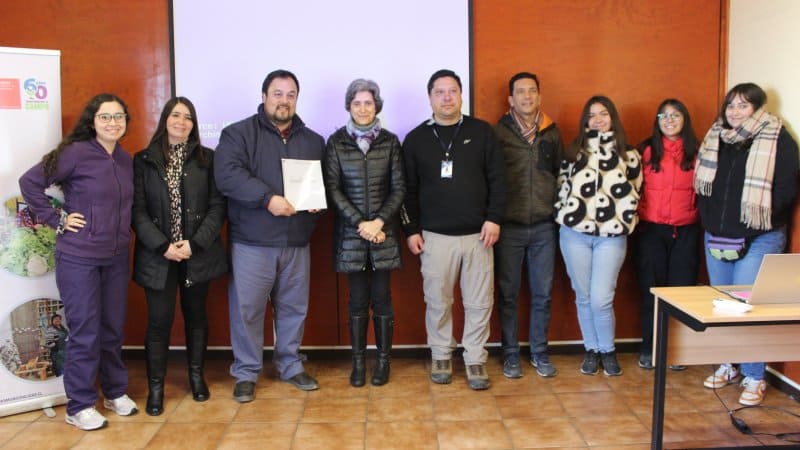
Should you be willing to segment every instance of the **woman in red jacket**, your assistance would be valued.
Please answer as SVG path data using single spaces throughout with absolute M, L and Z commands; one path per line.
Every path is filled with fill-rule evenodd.
M 701 233 L 693 186 L 694 164 L 699 143 L 692 127 L 689 114 L 684 104 L 677 99 L 667 99 L 660 104 L 653 125 L 653 134 L 641 144 L 643 167 L 643 187 L 638 210 L 640 221 L 638 232 L 638 248 L 636 266 L 642 297 L 641 319 L 642 327 L 642 343 L 638 365 L 644 369 L 652 369 L 653 325 L 654 297 L 649 291 L 652 286 L 676 286 L 696 284 L 699 256 L 698 246 Z M 682 366 L 672 366 L 674 370 Z

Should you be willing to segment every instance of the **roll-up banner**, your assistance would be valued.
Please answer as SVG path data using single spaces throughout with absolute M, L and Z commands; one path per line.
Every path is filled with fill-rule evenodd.
M 54 265 L 55 230 L 36 221 L 20 195 L 18 178 L 58 143 L 61 137 L 60 51 L 0 47 L 0 416 L 8 415 L 66 403 L 61 373 L 66 352 L 67 333 L 62 304 L 55 284 Z M 53 203 L 57 206 L 60 202 L 58 193 L 52 193 Z

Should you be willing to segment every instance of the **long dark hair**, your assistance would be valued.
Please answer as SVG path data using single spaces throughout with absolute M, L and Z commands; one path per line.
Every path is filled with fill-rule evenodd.
M 767 95 L 761 87 L 754 83 L 749 82 L 747 83 L 741 83 L 734 86 L 727 92 L 720 109 L 719 116 L 725 128 L 731 128 L 731 125 L 727 122 L 726 111 L 727 107 L 731 104 L 735 96 L 739 95 L 745 100 L 753 105 L 753 110 L 756 111 L 765 105 L 767 101 Z
M 157 127 L 150 141 L 150 146 L 156 146 L 159 148 L 166 159 L 169 148 L 168 134 L 166 128 L 166 122 L 176 105 L 181 104 L 186 106 L 191 116 L 191 121 L 193 125 L 188 137 L 187 148 L 191 149 L 200 144 L 199 128 L 196 109 L 192 102 L 187 97 L 172 97 L 163 107 Z M 197 150 L 197 158 L 200 165 L 205 168 L 209 167 L 210 163 L 204 151 Z
M 126 103 L 116 95 L 108 93 L 102 93 L 93 97 L 84 108 L 76 124 L 71 132 L 63 138 L 56 148 L 49 152 L 42 158 L 43 170 L 46 177 L 49 177 L 55 173 L 57 168 L 60 155 L 63 150 L 72 143 L 91 140 L 96 137 L 96 131 L 94 127 L 94 121 L 95 115 L 103 103 L 112 102 L 116 102 L 121 105 L 126 116 L 126 125 L 130 123 L 131 119 Z
M 617 110 L 614 104 L 608 97 L 601 95 L 594 95 L 587 101 L 582 110 L 578 129 L 579 133 L 573 144 L 575 154 L 569 157 L 576 158 L 578 152 L 586 147 L 588 139 L 588 132 L 587 132 L 590 108 L 593 104 L 598 103 L 604 106 L 609 112 L 612 123 L 612 129 L 617 151 L 622 152 L 628 150 L 626 136 Z
M 683 143 L 683 155 L 680 166 L 683 171 L 688 171 L 693 168 L 699 145 L 696 134 L 693 128 L 688 110 L 684 104 L 678 99 L 670 98 L 665 100 L 659 105 L 653 125 L 652 136 L 644 140 L 639 147 L 642 151 L 649 145 L 651 149 L 650 158 L 648 161 L 644 161 L 644 165 L 650 165 L 655 172 L 659 172 L 661 168 L 660 163 L 663 157 L 664 150 L 663 145 L 663 134 L 661 131 L 658 114 L 664 113 L 666 107 L 671 106 L 677 110 L 683 117 L 683 126 L 680 132 L 680 136 Z

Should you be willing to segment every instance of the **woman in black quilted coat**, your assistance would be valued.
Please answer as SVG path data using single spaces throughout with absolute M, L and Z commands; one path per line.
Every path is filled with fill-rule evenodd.
M 357 79 L 350 84 L 345 95 L 345 109 L 351 114 L 348 123 L 328 138 L 324 173 L 326 190 L 337 213 L 334 240 L 334 264 L 336 272 L 347 272 L 350 291 L 348 308 L 353 364 L 350 380 L 351 386 L 358 387 L 365 385 L 365 355 L 370 304 L 372 305 L 377 353 L 377 363 L 371 379 L 372 385 L 384 385 L 389 378 L 393 320 L 390 290 L 390 270 L 401 267 L 400 252 L 397 230 L 399 209 L 405 194 L 405 182 L 400 143 L 395 135 L 382 128 L 377 115 L 382 109 L 383 102 L 378 85 L 372 80 Z
M 136 236 L 133 279 L 144 288 L 148 307 L 148 316 L 145 344 L 149 393 L 146 408 L 147 414 L 154 416 L 163 413 L 163 396 L 170 332 L 173 323 L 177 291 L 180 291 L 181 307 L 184 318 L 189 380 L 194 401 L 206 401 L 210 395 L 203 373 L 208 331 L 206 304 L 209 282 L 227 272 L 227 261 L 220 234 L 226 215 L 226 201 L 216 187 L 213 177 L 213 151 L 200 144 L 197 115 L 193 104 L 183 96 L 168 101 L 164 107 L 156 130 L 148 147 L 134 156 L 134 193 L 132 223 Z

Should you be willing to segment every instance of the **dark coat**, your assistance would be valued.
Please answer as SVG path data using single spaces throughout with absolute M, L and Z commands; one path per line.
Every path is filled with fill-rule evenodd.
M 227 272 L 227 261 L 220 235 L 225 218 L 226 204 L 225 198 L 217 189 L 213 175 L 213 151 L 196 144 L 190 146 L 187 160 L 184 165 L 182 187 L 183 235 L 190 243 L 192 255 L 186 262 L 186 281 L 190 283 L 206 282 Z M 134 192 L 132 225 L 136 235 L 133 280 L 141 286 L 153 289 L 165 288 L 169 261 L 163 255 L 170 242 L 170 203 L 166 177 L 166 165 L 163 153 L 157 144 L 137 153 L 134 158 Z M 197 157 L 200 152 L 204 152 L 209 167 L 203 167 Z
M 401 264 L 397 227 L 399 222 L 398 212 L 404 198 L 406 190 L 400 143 L 395 135 L 385 130 L 380 132 L 365 156 L 343 126 L 328 139 L 324 173 L 326 190 L 337 213 L 334 240 L 334 264 L 336 272 L 354 272 L 362 270 L 369 264 L 376 270 L 386 270 L 399 268 Z M 358 224 L 363 221 L 381 218 L 384 222 L 385 241 L 380 244 L 375 244 L 361 238 L 358 233 Z
M 215 172 L 214 176 L 218 187 L 228 201 L 228 224 L 230 241 L 252 246 L 285 248 L 290 247 L 304 247 L 309 245 L 311 235 L 321 214 L 308 211 L 300 211 L 290 216 L 275 216 L 266 208 L 274 195 L 284 196 L 282 158 L 323 161 L 325 149 L 324 139 L 305 125 L 297 114 L 293 118 L 288 137 L 284 139 L 281 133 L 267 118 L 263 104 L 259 104 L 256 115 L 224 127 L 214 157 Z
M 718 165 L 715 178 L 713 182 L 711 196 L 697 195 L 697 203 L 703 228 L 712 235 L 735 238 L 752 238 L 784 226 L 789 222 L 796 194 L 798 174 L 798 145 L 785 128 L 781 127 L 778 137 L 774 173 L 772 183 L 772 205 L 771 230 L 756 230 L 748 227 L 741 222 L 741 200 L 745 177 L 746 164 L 752 140 L 747 140 L 737 144 L 730 144 L 720 141 L 719 146 Z
M 494 128 L 499 144 L 504 156 L 507 187 L 507 200 L 504 218 L 506 222 L 522 225 L 532 225 L 547 220 L 552 220 L 555 212 L 554 204 L 557 200 L 557 176 L 560 163 L 563 156 L 563 146 L 559 129 L 554 122 L 550 122 L 538 131 L 532 145 L 525 139 L 511 116 L 506 113 Z

